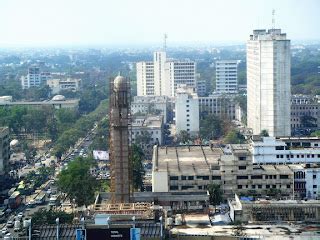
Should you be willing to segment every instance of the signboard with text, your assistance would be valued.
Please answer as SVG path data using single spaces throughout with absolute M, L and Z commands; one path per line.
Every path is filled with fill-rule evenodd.
M 86 239 L 89 240 L 98 240 L 96 239 L 103 240 L 131 240 L 130 229 L 131 228 L 113 228 L 111 229 L 87 229 L 86 234 Z

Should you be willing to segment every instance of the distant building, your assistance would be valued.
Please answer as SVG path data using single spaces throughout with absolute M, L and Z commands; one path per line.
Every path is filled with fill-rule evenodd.
M 222 118 L 226 118 L 230 120 L 232 120 L 236 119 L 236 109 L 238 105 L 235 101 L 234 99 L 235 95 L 234 95 L 213 94 L 206 97 L 199 97 L 199 103 L 200 115 L 208 115 L 208 114 L 217 116 Z M 238 113 L 238 116 L 240 116 L 240 113 Z
M 158 51 L 153 53 L 153 62 L 139 62 L 136 64 L 137 72 L 137 95 L 140 96 L 152 95 L 161 96 L 175 96 L 175 92 L 179 84 L 185 84 L 188 86 L 195 88 L 196 86 L 196 62 L 189 60 L 179 60 L 167 59 L 166 52 L 162 51 Z
M 172 60 L 167 62 L 166 63 L 166 74 L 167 78 L 166 81 L 168 81 L 171 85 L 171 94 L 168 96 L 176 96 L 176 92 L 180 85 L 185 85 L 188 87 L 192 88 L 196 88 L 196 64 L 194 61 L 186 60 Z
M 196 81 L 196 90 L 199 97 L 201 97 L 205 96 L 207 92 L 206 81 L 205 79 L 201 79 L 200 74 L 197 74 Z
M 301 199 L 320 199 L 320 165 L 311 164 L 307 164 L 305 165 L 301 165 L 296 167 L 294 171 L 294 186 L 296 198 Z
M 52 90 L 52 94 L 57 94 L 64 90 L 75 91 L 79 91 L 81 86 L 81 79 L 76 79 L 69 78 L 65 79 L 51 79 L 47 80 L 47 84 L 50 88 Z
M 219 93 L 237 93 L 238 89 L 238 61 L 236 60 L 222 60 L 216 62 L 216 92 Z
M 139 62 L 136 64 L 137 78 L 137 95 L 140 96 L 144 96 L 155 95 L 154 90 L 154 63 L 152 62 Z
M 41 72 L 40 67 L 36 66 L 31 66 L 33 67 L 29 67 L 27 76 L 22 76 L 21 79 L 21 83 L 22 89 L 27 89 L 31 87 L 39 87 L 45 84 L 47 80 L 51 78 L 51 74 L 47 72 Z
M 304 135 L 304 130 L 313 129 L 320 129 L 320 100 L 317 96 L 299 95 L 292 95 L 291 100 L 291 130 L 294 135 L 299 134 Z
M 8 169 L 9 162 L 10 156 L 10 147 L 9 132 L 9 128 L 7 127 L 0 127 L 0 175 L 2 175 L 6 173 Z
M 247 102 L 248 108 L 247 113 L 248 123 L 248 127 L 253 129 L 253 134 L 260 134 L 262 130 L 267 130 L 270 136 L 290 136 L 291 132 L 290 119 L 290 99 L 291 95 L 290 82 L 291 57 L 290 52 L 290 40 L 287 39 L 285 33 L 281 33 L 281 29 L 270 29 L 267 31 L 263 29 L 261 30 L 254 30 L 247 43 L 247 81 L 248 95 Z
M 191 135 L 197 135 L 199 132 L 199 101 L 198 97 L 193 88 L 191 88 L 186 85 L 180 85 L 176 92 L 175 107 L 175 118 L 176 130 L 176 134 L 178 134 L 182 131 L 186 131 Z
M 52 100 L 46 101 L 22 101 L 4 102 L 0 102 L 0 106 L 9 106 L 7 107 L 14 106 L 19 106 L 34 107 L 38 108 L 45 107 L 52 107 L 56 109 L 66 108 L 71 109 L 77 111 L 79 106 L 79 99 L 66 99 L 61 95 L 57 95 L 52 98 Z
M 133 100 L 131 103 L 131 113 L 134 115 L 148 115 L 146 114 L 155 115 L 163 115 L 163 119 L 165 124 L 168 120 L 169 99 L 167 96 L 134 96 Z
M 142 148 L 147 154 L 145 155 L 150 156 L 151 154 L 153 145 L 158 144 L 156 145 L 160 145 L 162 144 L 164 140 L 163 133 L 164 128 L 163 121 L 163 116 L 157 116 L 147 115 L 145 116 L 137 116 L 133 117 L 131 127 L 131 139 L 133 143 L 139 144 Z
M 0 103 L 12 102 L 13 99 L 12 96 L 0 96 Z

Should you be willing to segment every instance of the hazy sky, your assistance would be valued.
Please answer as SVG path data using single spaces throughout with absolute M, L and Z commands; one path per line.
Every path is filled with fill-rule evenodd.
M 168 44 L 180 42 L 208 42 L 212 43 L 224 41 L 245 41 L 254 28 L 267 28 L 272 26 L 272 9 L 275 9 L 276 27 L 280 27 L 287 33 L 289 38 L 293 40 L 314 39 L 320 39 L 320 0 L 0 0 L 0 46 L 13 45 L 27 45 L 31 46 L 44 45 L 90 45 L 101 44 L 105 45 L 116 44 L 138 44 L 157 43 L 162 44 L 163 34 L 168 33 Z

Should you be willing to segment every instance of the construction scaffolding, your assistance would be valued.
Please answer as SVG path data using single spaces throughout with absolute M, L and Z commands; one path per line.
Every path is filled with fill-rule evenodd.
M 130 91 L 130 80 L 121 76 L 117 76 L 114 80 L 110 79 L 109 91 L 110 91 L 109 100 L 110 134 L 109 138 L 110 148 L 111 187 L 111 191 L 112 195 L 111 199 L 111 203 L 129 203 L 132 195 L 132 164 L 130 160 L 130 153 L 129 140 L 130 136 L 129 131 L 131 125 L 130 110 L 130 102 L 131 98 Z

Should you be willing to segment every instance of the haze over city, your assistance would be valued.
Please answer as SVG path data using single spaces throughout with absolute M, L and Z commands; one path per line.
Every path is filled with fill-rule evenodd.
M 178 0 L 172 1 L 168 0 L 156 1 L 140 0 L 136 1 L 124 0 L 113 1 L 95 0 L 90 1 L 82 0 L 71 0 L 67 1 L 61 0 L 52 1 L 48 0 L 30 0 L 26 1 L 16 0 L 1 0 L 0 5 L 0 45 L 5 46 L 82 46 L 131 45 L 158 44 L 162 41 L 162 37 L 165 32 L 169 35 L 168 41 L 172 44 L 183 43 L 190 43 L 195 44 L 200 43 L 245 42 L 253 29 L 260 28 L 272 28 L 272 9 L 275 9 L 275 26 L 284 29 L 292 40 L 315 40 L 320 39 L 320 34 L 318 30 L 320 2 L 316 0 L 301 1 L 297 0 L 265 0 L 261 1 L 251 0 L 238 1 L 234 0 L 226 0 L 222 1 L 214 0 Z

